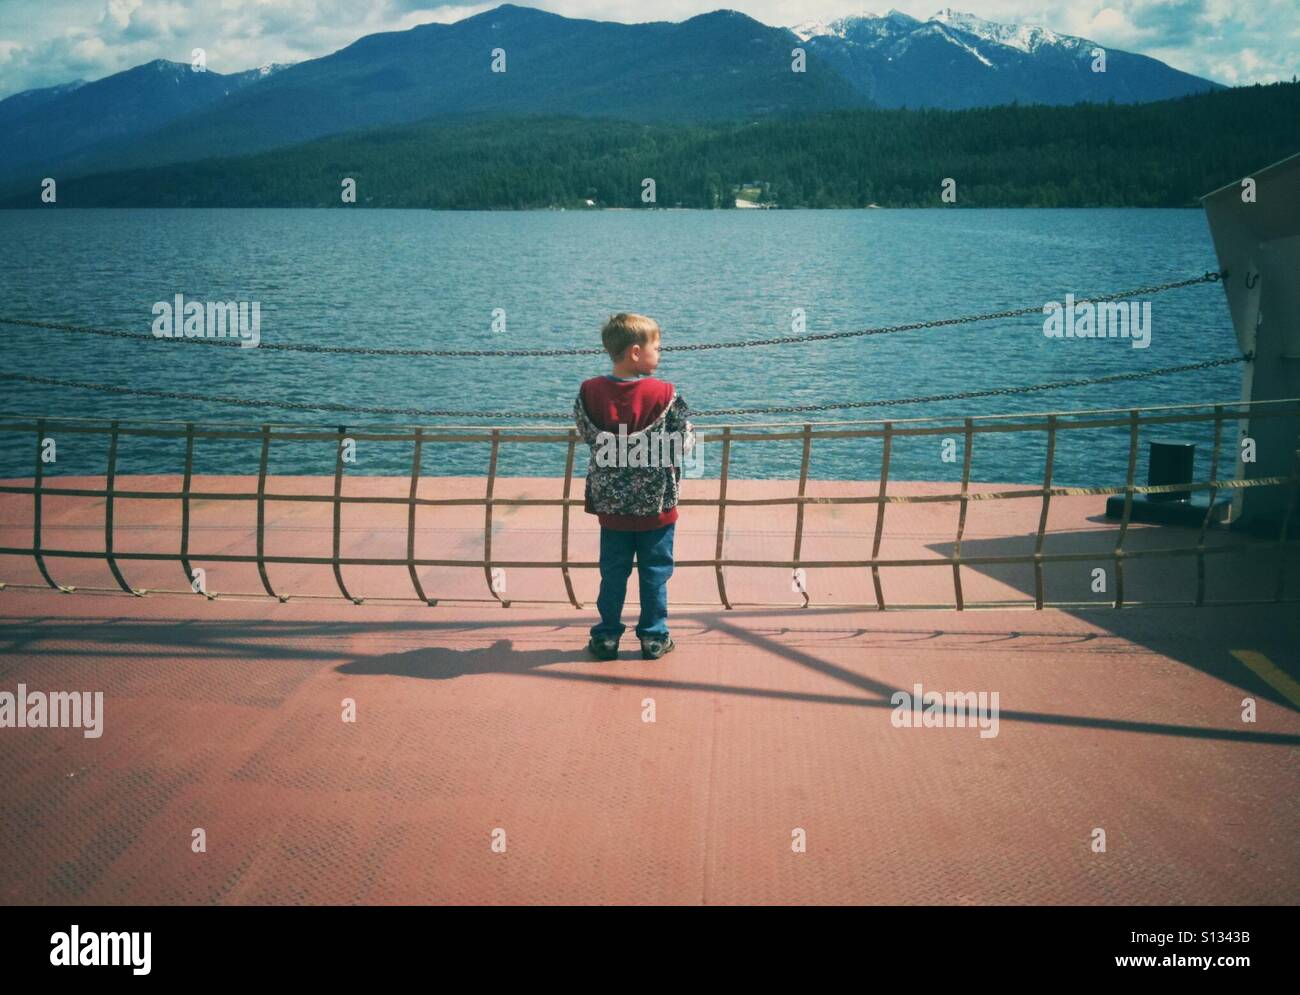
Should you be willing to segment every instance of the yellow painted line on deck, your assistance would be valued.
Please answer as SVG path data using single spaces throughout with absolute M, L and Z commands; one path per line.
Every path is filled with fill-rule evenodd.
M 1231 654 L 1296 706 L 1300 709 L 1300 684 L 1280 669 L 1261 653 L 1249 650 L 1230 650 Z

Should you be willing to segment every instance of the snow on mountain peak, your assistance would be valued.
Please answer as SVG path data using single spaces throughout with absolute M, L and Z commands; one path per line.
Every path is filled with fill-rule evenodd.
M 933 24 L 933 30 L 944 39 L 965 51 L 987 67 L 995 69 L 998 68 L 976 48 L 951 35 L 941 24 Z M 927 28 L 932 25 L 927 24 Z
M 1035 26 L 1007 24 L 985 20 L 975 15 L 944 7 L 924 22 L 892 8 L 885 16 L 871 14 L 853 15 L 829 21 L 807 20 L 789 29 L 804 41 L 819 37 L 833 37 L 871 43 L 897 37 L 901 33 L 925 29 L 932 25 L 941 25 L 981 40 L 1032 54 L 1044 46 L 1054 46 L 1076 49 L 1091 42 Z M 944 32 L 944 37 L 970 51 L 985 62 L 984 56 L 968 45 Z
M 851 15 L 827 22 L 818 20 L 807 20 L 788 29 L 805 41 L 815 37 L 831 37 L 846 38 L 849 31 L 856 26 L 878 22 L 886 19 L 872 13 L 866 13 L 859 15 Z M 896 12 L 891 11 L 889 16 Z
M 834 35 L 843 37 L 842 32 L 838 32 L 828 23 L 815 20 L 808 20 L 792 26 L 788 29 L 802 40 L 807 42 L 810 38 Z
M 1030 53 L 1045 45 L 1073 45 L 1078 43 L 1078 39 L 1060 35 L 1048 29 L 1027 25 L 1014 25 L 988 21 L 974 15 L 945 8 L 930 17 L 930 21 L 942 23 L 982 39 Z

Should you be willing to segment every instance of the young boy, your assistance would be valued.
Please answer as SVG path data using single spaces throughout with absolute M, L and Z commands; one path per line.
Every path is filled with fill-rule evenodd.
M 597 604 L 601 621 L 592 628 L 588 650 L 599 660 L 615 659 L 624 630 L 621 616 L 634 557 L 638 568 L 641 610 L 636 631 L 643 659 L 658 659 L 675 647 L 667 626 L 667 582 L 673 571 L 673 546 L 682 458 L 694 445 L 694 431 L 685 402 L 670 383 L 651 377 L 659 361 L 661 332 L 655 321 L 640 314 L 622 313 L 611 316 L 602 329 L 602 343 L 613 362 L 612 373 L 585 380 L 575 401 L 574 417 L 582 438 L 593 448 L 586 479 L 585 511 L 599 516 L 601 584 Z

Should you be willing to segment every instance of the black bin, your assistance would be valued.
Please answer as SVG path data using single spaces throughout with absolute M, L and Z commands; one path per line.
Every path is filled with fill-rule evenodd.
M 1148 486 L 1191 483 L 1193 479 L 1196 444 L 1170 441 L 1151 441 L 1149 455 Z M 1148 494 L 1148 499 L 1155 502 L 1188 501 L 1190 491 Z

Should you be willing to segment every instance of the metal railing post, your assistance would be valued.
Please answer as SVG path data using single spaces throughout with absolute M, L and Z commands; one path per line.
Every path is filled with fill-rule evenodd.
M 115 420 L 111 422 L 109 448 L 106 475 L 105 502 L 105 558 L 113 577 L 124 592 L 141 597 L 145 592 L 135 590 L 127 583 L 118 566 L 114 554 L 114 514 L 116 471 L 119 430 L 119 422 Z
M 288 597 L 277 594 L 270 584 L 265 561 L 265 499 L 271 429 L 269 424 L 264 424 L 261 429 L 261 446 L 259 462 L 259 472 L 257 486 L 256 551 L 256 561 L 260 579 L 267 594 L 276 598 L 283 603 L 288 601 Z
M 1130 437 L 1125 489 L 1125 499 L 1120 527 L 1113 556 L 1116 570 L 1116 578 L 1114 608 L 1123 608 L 1124 596 L 1124 544 L 1131 517 L 1134 493 L 1139 431 L 1139 411 L 1133 408 L 1129 414 Z
M 727 486 L 728 482 L 731 439 L 731 426 L 723 426 L 723 445 L 721 463 L 716 543 L 714 563 L 717 587 L 720 600 L 725 609 L 730 610 L 732 606 L 727 595 L 722 568 Z
M 1206 581 L 1205 566 L 1205 539 L 1214 513 L 1216 496 L 1218 491 L 1218 472 L 1221 450 L 1223 419 L 1223 405 L 1215 405 L 1214 434 L 1209 482 L 1211 484 L 1206 512 L 1201 525 L 1198 536 L 1196 557 L 1197 585 L 1194 605 L 1200 608 L 1204 603 Z
M 878 610 L 882 611 L 886 610 L 886 606 L 878 563 L 883 537 L 884 516 L 887 506 L 887 494 L 892 448 L 892 423 L 887 421 L 883 425 L 882 465 L 877 498 L 877 510 L 872 552 L 871 572 Z
M 1045 595 L 1044 586 L 1043 549 L 1047 522 L 1049 514 L 1056 442 L 1056 415 L 1048 415 L 1047 428 L 1048 433 L 1042 496 L 1042 503 L 1034 550 L 1035 606 L 1035 610 L 1043 610 Z
M 415 549 L 418 485 L 422 470 L 423 428 L 415 427 L 413 437 L 413 457 L 408 500 L 407 561 L 409 574 L 418 598 L 430 606 L 437 605 L 437 599 L 428 599 L 419 578 L 415 562 Z
M 503 599 L 497 590 L 492 577 L 492 546 L 493 500 L 498 461 L 500 438 L 500 428 L 492 428 L 491 433 L 491 447 L 489 467 L 484 503 L 485 509 L 484 538 L 484 571 L 489 589 L 495 599 L 503 606 L 508 607 L 509 600 Z
M 805 508 L 805 500 L 810 461 L 811 439 L 811 424 L 804 423 L 803 430 L 801 465 L 798 492 L 799 501 L 796 506 L 796 523 L 793 553 L 795 575 L 797 579 L 801 554 Z M 808 607 L 810 601 L 806 588 L 806 574 L 800 585 L 800 593 L 803 599 L 803 607 Z
M 45 419 L 37 420 L 36 443 L 36 458 L 34 474 L 33 503 L 33 556 L 42 577 L 50 588 L 66 593 L 71 593 L 73 589 L 57 584 L 49 574 L 42 551 L 42 504 L 43 482 L 43 442 L 45 435 Z
M 965 421 L 963 465 L 961 484 L 959 512 L 952 565 L 956 607 L 959 612 L 965 608 L 960 575 L 961 559 L 961 549 L 966 521 L 969 498 L 969 487 L 973 442 L 973 420 L 968 417 Z
M 561 548 L 562 575 L 567 595 L 571 604 L 580 610 L 584 606 L 576 597 L 569 569 L 570 498 L 573 475 L 577 437 L 577 429 L 569 428 L 568 433 L 568 440 L 563 494 Z
M 336 462 L 333 486 L 332 564 L 335 580 L 342 596 L 356 604 L 360 605 L 364 600 L 350 595 L 341 574 L 341 494 L 344 462 L 343 457 L 343 445 L 346 435 L 346 426 L 342 425 L 338 427 L 338 437 L 336 445 Z

